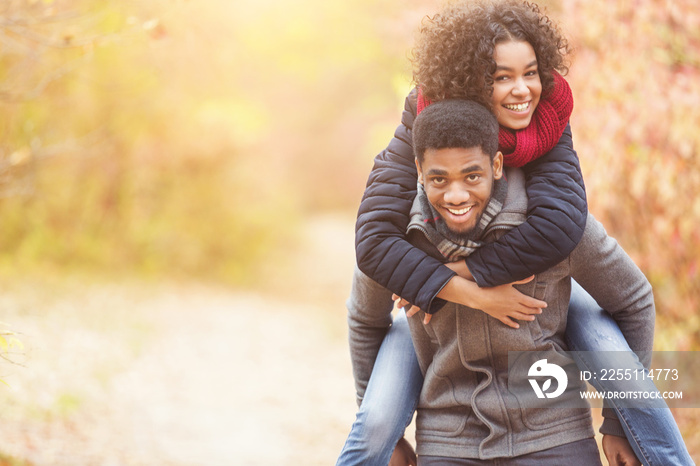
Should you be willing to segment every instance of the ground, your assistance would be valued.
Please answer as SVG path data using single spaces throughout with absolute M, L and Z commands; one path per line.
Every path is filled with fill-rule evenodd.
M 322 241 L 302 242 L 294 256 L 270 274 L 273 283 L 253 291 L 208 284 L 124 280 L 112 281 L 69 278 L 13 280 L 0 288 L 0 319 L 22 333 L 25 355 L 15 357 L 23 366 L 3 364 L 1 377 L 9 384 L 0 403 L 4 418 L 0 426 L 0 453 L 38 465 L 208 465 L 333 464 L 354 416 L 354 393 L 346 341 L 344 302 L 352 273 L 353 218 L 332 216 L 312 220 L 308 226 Z
M 349 289 L 353 265 L 353 219 L 350 214 L 312 218 L 289 259 L 270 262 L 267 285 L 242 290 L 220 285 L 173 281 L 111 280 L 68 277 L 41 278 L 16 277 L 0 285 L 0 319 L 19 331 L 26 348 L 16 358 L 23 366 L 3 364 L 0 375 L 10 386 L 1 386 L 0 452 L 9 465 L 138 465 L 189 466 L 301 464 L 306 465 L 333 465 L 355 414 L 354 391 L 348 354 L 344 302 Z

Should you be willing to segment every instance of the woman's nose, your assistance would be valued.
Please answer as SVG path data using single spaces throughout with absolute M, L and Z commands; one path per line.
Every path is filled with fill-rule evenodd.
M 521 95 L 527 95 L 529 91 L 529 89 L 523 79 L 519 79 L 515 81 L 514 86 L 511 92 L 515 95 L 523 96 Z

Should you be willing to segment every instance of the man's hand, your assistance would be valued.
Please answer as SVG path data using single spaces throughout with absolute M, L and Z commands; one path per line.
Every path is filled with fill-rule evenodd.
M 389 466 L 417 466 L 417 458 L 414 449 L 406 439 L 402 437 L 397 444 L 389 463 Z
M 603 450 L 610 466 L 641 466 L 641 462 L 637 458 L 632 449 L 627 439 L 625 438 L 612 435 L 604 435 L 602 441 Z

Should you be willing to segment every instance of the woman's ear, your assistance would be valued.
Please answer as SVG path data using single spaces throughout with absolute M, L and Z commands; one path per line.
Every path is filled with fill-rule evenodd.
M 495 156 L 494 155 L 492 166 L 494 175 L 494 179 L 500 179 L 503 174 L 503 154 L 498 150 Z

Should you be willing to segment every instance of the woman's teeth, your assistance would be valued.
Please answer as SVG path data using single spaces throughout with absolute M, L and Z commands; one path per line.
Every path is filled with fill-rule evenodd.
M 472 206 L 469 206 L 469 207 L 462 209 L 450 209 L 448 208 L 447 210 L 454 215 L 463 215 L 469 212 L 472 208 Z
M 516 104 L 504 104 L 503 106 L 509 110 L 518 111 L 518 112 L 527 110 L 529 106 L 529 101 L 528 103 Z

